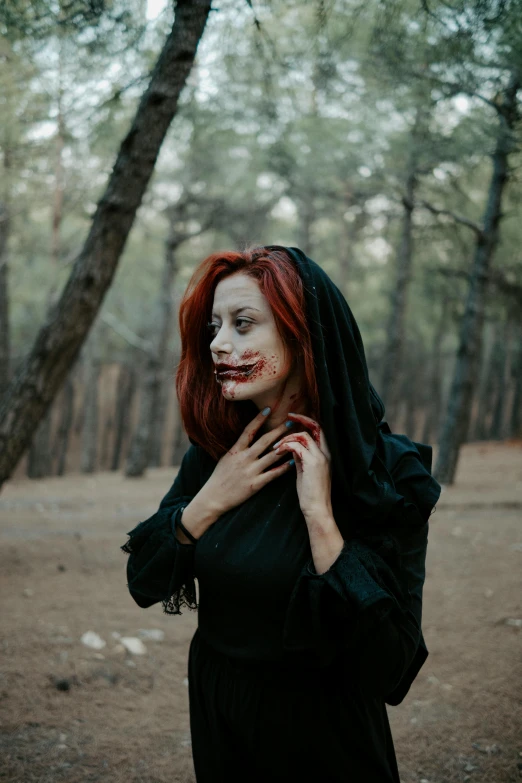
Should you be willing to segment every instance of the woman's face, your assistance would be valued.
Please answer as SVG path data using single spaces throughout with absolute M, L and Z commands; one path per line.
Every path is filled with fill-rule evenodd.
M 222 395 L 228 400 L 253 400 L 260 410 L 267 405 L 271 406 L 273 415 L 277 406 L 285 407 L 282 416 L 291 411 L 292 393 L 298 390 L 298 378 L 292 371 L 292 357 L 279 335 L 271 308 L 255 279 L 244 273 L 239 272 L 222 279 L 215 288 L 211 322 L 209 326 L 211 338 L 210 348 L 215 366 L 216 379 L 221 388 Z M 284 401 L 287 405 L 280 405 Z

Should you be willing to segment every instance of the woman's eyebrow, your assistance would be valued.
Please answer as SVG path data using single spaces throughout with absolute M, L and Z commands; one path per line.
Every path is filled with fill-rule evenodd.
M 236 310 L 232 310 L 229 312 L 233 315 L 235 315 L 240 312 L 247 309 L 251 309 L 257 311 L 257 312 L 261 312 L 261 311 L 254 307 L 250 306 L 244 306 L 240 307 L 235 309 Z M 214 312 L 212 312 L 212 317 L 214 316 L 218 316 L 218 313 Z

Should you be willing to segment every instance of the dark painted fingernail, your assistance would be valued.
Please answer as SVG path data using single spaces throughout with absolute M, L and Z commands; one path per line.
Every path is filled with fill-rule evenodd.
M 294 422 L 289 420 L 285 422 L 285 425 L 287 428 L 293 425 L 294 423 Z
M 294 459 L 290 459 L 292 460 L 289 460 L 288 464 L 290 465 L 294 465 L 295 464 L 295 460 Z

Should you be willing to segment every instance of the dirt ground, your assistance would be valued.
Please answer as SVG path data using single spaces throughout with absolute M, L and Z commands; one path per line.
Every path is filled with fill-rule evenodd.
M 153 513 L 175 476 L 171 468 L 151 470 L 144 479 L 126 479 L 119 474 L 103 473 L 32 481 L 19 479 L 9 483 L 0 495 L 1 565 L 0 780 L 12 783 L 88 783 L 96 781 L 135 783 L 194 783 L 190 741 L 187 678 L 188 647 L 197 623 L 197 614 L 187 611 L 181 616 L 164 616 L 160 604 L 143 611 L 134 603 L 126 588 L 125 554 L 118 549 L 127 539 L 126 532 Z M 435 513 L 431 516 L 425 592 L 423 630 L 430 655 L 402 705 L 388 708 L 403 783 L 449 783 L 455 781 L 506 783 L 522 780 L 522 567 L 522 441 L 487 444 L 468 444 L 462 452 L 455 486 L 445 487 Z M 132 654 L 121 644 L 119 637 L 142 637 L 146 654 Z M 86 631 L 95 631 L 107 644 L 97 651 L 80 641 Z M 165 632 L 163 641 L 145 638 L 144 631 L 154 629 Z

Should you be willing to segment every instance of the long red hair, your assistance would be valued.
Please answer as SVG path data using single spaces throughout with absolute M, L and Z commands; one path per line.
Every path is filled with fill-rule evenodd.
M 176 374 L 176 388 L 182 421 L 187 435 L 206 450 L 217 461 L 236 442 L 247 424 L 258 411 L 251 401 L 229 401 L 221 393 L 221 387 L 216 383 L 212 355 L 209 347 L 211 340 L 207 325 L 211 318 L 215 288 L 222 279 L 237 272 L 243 272 L 254 278 L 270 304 L 281 339 L 292 355 L 298 356 L 302 364 L 303 387 L 300 391 L 300 400 L 305 400 L 313 418 L 319 421 L 319 399 L 312 346 L 307 323 L 305 298 L 302 280 L 291 257 L 283 251 L 254 246 L 241 251 L 227 251 L 211 254 L 201 262 L 192 275 L 179 307 L 179 325 L 181 341 L 181 355 Z

